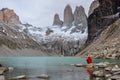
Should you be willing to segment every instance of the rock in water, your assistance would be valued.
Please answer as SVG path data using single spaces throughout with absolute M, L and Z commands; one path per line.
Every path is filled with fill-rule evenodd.
M 62 26 L 63 23 L 60 19 L 58 14 L 55 14 L 53 24 L 54 25 Z
M 5 80 L 5 76 L 4 75 L 0 75 L 0 80 Z
M 12 23 L 17 24 L 21 24 L 20 19 L 19 21 L 19 16 L 17 16 L 15 12 L 12 10 L 7 8 L 3 8 L 0 12 L 0 20 L 1 20 L 8 24 Z
M 72 25 L 72 21 L 73 23 L 74 17 L 72 11 L 72 9 L 70 5 L 67 5 L 64 10 L 64 24 L 62 25 L 69 27 L 73 26 Z

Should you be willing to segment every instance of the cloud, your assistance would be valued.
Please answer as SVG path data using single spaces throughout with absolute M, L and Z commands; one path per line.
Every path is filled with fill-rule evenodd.
M 59 14 L 61 19 L 63 19 L 63 12 L 66 5 L 69 4 L 72 6 L 74 12 L 75 7 L 78 6 L 82 5 L 85 9 L 86 15 L 88 12 L 88 10 L 90 5 L 93 0 L 0 0 L 1 6 L 0 4 L 0 8 L 8 7 L 9 8 L 14 9 L 14 11 L 15 11 L 18 16 L 19 14 L 20 19 L 23 23 L 27 22 L 33 25 L 38 26 L 47 26 L 52 25 L 53 21 L 54 14 L 57 13 Z

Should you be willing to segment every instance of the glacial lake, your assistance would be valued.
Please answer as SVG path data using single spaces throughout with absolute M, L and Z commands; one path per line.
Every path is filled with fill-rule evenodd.
M 12 71 L 10 71 L 5 74 L 7 78 L 10 78 L 21 75 L 37 75 L 46 74 L 50 76 L 50 78 L 46 80 L 90 80 L 90 78 L 89 74 L 85 68 L 76 67 L 69 64 L 86 64 L 86 60 L 85 58 L 75 57 L 0 57 L 0 63 L 11 67 L 14 67 L 14 70 Z M 93 61 L 94 63 L 99 62 L 107 62 L 105 61 L 116 63 L 114 62 L 120 63 L 120 60 L 107 60 L 93 59 Z M 26 79 L 29 80 L 43 80 L 45 79 L 40 79 L 37 78 L 33 79 Z

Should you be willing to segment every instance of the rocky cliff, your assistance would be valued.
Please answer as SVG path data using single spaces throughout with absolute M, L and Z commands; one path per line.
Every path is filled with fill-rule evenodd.
M 55 14 L 53 24 L 54 25 L 62 26 L 63 24 L 63 23 L 60 19 L 58 14 Z
M 17 14 L 12 10 L 7 8 L 2 8 L 4 9 L 0 10 L 0 21 L 3 21 L 8 24 L 14 23 L 12 24 L 21 24 L 20 19 L 19 21 L 19 16 L 15 15 Z
M 83 55 L 81 56 L 87 56 L 89 54 L 96 58 L 108 58 L 110 57 L 115 58 L 120 57 L 120 34 L 119 36 L 120 32 L 120 19 L 118 20 L 109 26 L 107 26 L 107 28 L 103 30 L 96 40 L 95 40 L 82 51 L 77 55 L 79 56 Z
M 78 32 L 76 31 L 81 30 L 83 32 L 85 32 L 85 28 L 86 29 L 88 25 L 87 24 L 87 16 L 86 16 L 84 8 L 81 6 L 77 6 L 74 12 L 74 20 L 73 24 L 75 27 L 76 28 L 72 30 L 75 32 Z
M 118 0 L 98 0 L 99 2 L 99 6 L 96 8 L 94 10 L 90 15 L 88 18 L 88 27 L 89 25 L 88 30 L 88 38 L 87 42 L 90 43 L 94 38 L 95 40 L 95 36 L 96 37 L 100 34 L 103 29 L 104 31 L 105 26 L 107 26 L 111 24 L 119 18 L 119 13 L 120 9 L 119 11 L 120 4 L 120 1 Z
M 67 5 L 64 10 L 64 21 L 63 25 L 66 26 L 71 27 L 72 25 L 72 21 L 73 23 L 74 17 L 72 11 L 72 9 L 70 5 Z
M 81 55 L 85 56 L 89 54 L 90 54 L 94 57 L 99 58 L 97 57 L 102 58 L 108 58 L 112 56 L 117 57 L 119 57 L 120 51 L 120 35 L 119 37 L 120 31 L 119 33 L 120 29 L 120 1 L 118 0 L 98 0 L 99 2 L 99 6 L 96 8 L 94 10 L 90 15 L 88 18 L 88 37 L 87 44 L 86 42 L 84 49 L 77 55 Z
M 89 16 L 94 12 L 94 8 L 95 10 L 99 5 L 99 1 L 98 0 L 94 0 L 91 4 L 89 9 L 88 16 Z
M 80 32 L 84 33 L 88 25 L 87 24 L 87 16 L 86 16 L 84 8 L 81 6 L 76 6 L 74 13 L 73 14 L 72 9 L 70 5 L 69 4 L 65 7 L 64 12 L 64 19 L 65 20 L 61 21 L 58 14 L 55 14 L 54 18 L 53 25 L 60 26 L 62 27 L 60 28 L 67 27 L 63 29 L 65 30 L 63 31 L 66 31 L 71 28 L 71 33 Z M 75 26 L 74 27 L 74 28 L 71 27 Z

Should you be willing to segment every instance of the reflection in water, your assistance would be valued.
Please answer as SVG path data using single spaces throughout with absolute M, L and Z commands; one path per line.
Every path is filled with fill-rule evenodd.
M 6 75 L 8 79 L 9 78 L 22 75 L 37 75 L 46 74 L 50 76 L 49 80 L 90 80 L 89 77 L 89 76 L 86 69 L 84 68 L 82 68 L 69 65 L 72 64 L 76 64 L 80 63 L 85 64 L 86 62 L 84 58 L 76 57 L 67 57 L 69 58 L 61 57 L 63 58 L 59 57 L 51 57 L 53 58 L 49 57 L 10 57 L 8 58 L 0 58 L 0 63 L 6 64 L 6 65 L 14 67 L 16 69 L 12 72 L 8 72 Z M 28 79 L 26 80 L 40 80 L 42 79 Z

